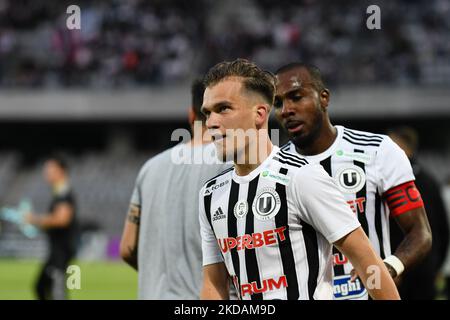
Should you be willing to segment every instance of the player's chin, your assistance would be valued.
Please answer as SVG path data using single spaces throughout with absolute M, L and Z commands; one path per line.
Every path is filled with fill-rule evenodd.
M 222 162 L 227 162 L 228 160 L 226 147 L 224 143 L 222 142 L 215 142 L 216 152 L 217 158 Z
M 291 140 L 293 141 L 296 146 L 300 146 L 299 147 L 308 145 L 311 139 L 310 140 L 310 135 L 309 135 L 305 132 L 301 132 L 297 133 L 290 135 Z

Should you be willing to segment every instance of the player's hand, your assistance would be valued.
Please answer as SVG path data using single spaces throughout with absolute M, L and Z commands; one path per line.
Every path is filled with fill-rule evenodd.
M 351 273 L 351 277 L 350 281 L 352 282 L 357 281 L 355 280 L 359 277 L 355 269 L 352 269 L 350 275 Z
M 397 274 L 396 270 L 390 265 L 391 264 L 385 263 L 386 268 L 388 269 L 389 273 L 393 279 L 396 279 L 397 278 Z
M 32 212 L 28 212 L 30 213 L 25 214 L 24 218 L 24 222 L 30 224 L 35 224 L 35 221 L 34 216 Z

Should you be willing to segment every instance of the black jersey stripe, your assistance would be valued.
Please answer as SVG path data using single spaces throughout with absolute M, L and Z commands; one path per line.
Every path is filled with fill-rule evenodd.
M 345 128 L 344 131 L 344 133 L 346 133 L 357 138 L 361 138 L 361 139 L 365 138 L 374 139 L 379 139 L 381 142 L 383 139 L 383 137 L 379 135 L 374 134 L 370 134 L 357 132 L 353 130 Z
M 380 145 L 380 143 L 375 143 L 369 142 L 371 143 L 365 143 L 353 141 L 348 138 L 345 136 L 342 137 L 342 139 L 347 141 L 355 145 L 362 146 L 374 146 L 379 147 Z
M 237 238 L 237 222 L 233 212 L 234 206 L 238 200 L 239 192 L 239 184 L 232 180 L 228 205 L 228 214 L 227 218 L 228 232 L 228 237 Z M 230 250 L 232 262 L 236 277 L 237 277 L 239 287 L 240 289 L 241 279 L 240 268 L 238 250 Z
M 382 199 L 377 190 L 376 194 L 375 195 L 375 227 L 379 243 L 380 249 L 380 256 L 383 260 L 384 259 L 386 258 L 384 250 L 383 240 L 382 225 Z
M 283 160 L 292 162 L 297 164 L 301 166 L 303 166 L 309 163 L 306 161 L 301 161 L 297 160 L 287 157 L 282 154 L 278 154 L 278 157 Z
M 320 162 L 320 163 L 329 176 L 332 177 L 331 157 L 332 156 L 330 156 L 325 159 Z M 342 265 L 334 265 L 334 272 L 335 276 L 340 276 L 345 274 L 344 266 Z M 333 254 L 334 256 L 339 255 L 339 261 L 342 261 L 343 259 L 342 255 L 338 249 L 333 246 Z
M 288 213 L 286 193 L 286 186 L 278 183 L 276 183 L 276 191 L 280 197 L 281 201 L 281 206 L 279 211 L 275 218 L 276 227 L 286 227 L 285 234 L 285 240 L 283 241 L 278 240 L 284 275 L 286 276 L 287 286 L 286 291 L 288 300 L 298 300 L 300 295 L 299 288 L 295 266 L 296 266 L 293 250 L 290 238 L 290 233 L 288 221 Z M 287 172 L 286 168 L 282 168 L 278 171 L 282 174 L 286 174 Z
M 290 150 L 291 143 L 290 141 L 288 142 L 281 147 L 279 148 L 284 151 Z
M 214 231 L 214 229 L 212 225 L 211 216 L 211 203 L 212 193 L 208 194 L 210 195 L 204 196 L 204 207 L 207 218 L 212 230 Z M 206 184 L 206 188 L 207 188 L 215 184 L 216 180 L 211 180 Z
M 346 132 L 344 132 L 343 136 L 344 136 L 355 141 L 362 142 L 371 142 L 380 143 L 383 141 L 379 139 L 363 138 L 357 138 L 350 135 Z
M 366 214 L 367 196 L 367 179 L 362 189 L 356 193 L 356 197 L 357 199 L 361 198 L 365 198 L 362 204 L 364 210 L 360 210 L 359 206 L 355 205 L 357 212 L 358 219 L 361 224 L 362 227 L 367 236 L 369 236 L 369 230 L 367 218 Z M 364 162 L 359 162 L 361 161 L 354 160 L 354 165 L 359 167 L 362 169 L 365 174 L 366 171 Z M 354 149 L 355 154 L 356 153 L 364 153 L 364 150 Z
M 309 162 L 305 159 L 297 156 L 291 153 L 285 152 L 280 150 L 279 155 L 279 156 L 288 160 L 292 160 L 293 161 L 298 162 L 303 165 L 308 163 Z
M 205 184 L 210 184 L 210 185 L 206 186 L 208 187 L 214 184 L 214 183 L 211 184 L 210 183 L 211 181 L 216 179 L 221 176 L 233 170 L 234 170 L 234 166 L 232 167 L 231 167 L 227 169 L 226 169 L 217 175 L 213 177 L 208 180 L 207 180 Z
M 319 272 L 319 260 L 318 245 L 317 234 L 313 227 L 305 222 L 301 220 L 302 230 L 305 245 L 309 270 L 308 277 L 308 291 L 310 300 L 314 300 L 313 296 L 317 285 L 317 280 Z
M 280 152 L 284 154 L 285 155 L 287 155 L 293 157 L 298 160 L 301 160 L 306 161 L 306 159 L 299 155 L 290 151 L 280 149 Z
M 279 162 L 283 164 L 287 164 L 292 166 L 295 167 L 299 168 L 303 166 L 303 165 L 286 160 L 280 158 L 276 156 L 274 156 L 273 159 L 274 160 Z
M 245 250 L 245 257 L 247 276 L 247 283 L 257 282 L 257 288 L 261 288 L 261 281 L 256 254 L 256 250 Z M 247 203 L 252 204 L 255 197 L 259 180 L 259 175 L 249 183 L 247 198 Z M 249 205 L 248 212 L 246 216 L 245 234 L 250 234 L 250 235 L 254 233 L 254 216 L 252 211 L 252 207 L 253 206 Z M 250 296 L 251 300 L 263 300 L 263 293 L 255 293 Z
M 331 160 L 331 156 L 330 156 L 325 159 L 321 161 L 320 162 L 320 163 L 324 169 L 328 174 L 331 178 L 332 177 Z

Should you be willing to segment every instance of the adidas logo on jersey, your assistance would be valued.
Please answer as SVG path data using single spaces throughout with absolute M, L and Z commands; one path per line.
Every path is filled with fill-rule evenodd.
M 223 212 L 220 206 L 214 213 L 213 216 L 212 220 L 215 221 L 220 220 L 226 218 L 226 216 Z

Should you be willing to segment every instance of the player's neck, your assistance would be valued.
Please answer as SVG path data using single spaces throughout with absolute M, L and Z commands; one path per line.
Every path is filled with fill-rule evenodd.
M 331 124 L 329 119 L 323 126 L 318 136 L 310 143 L 306 146 L 296 146 L 296 150 L 302 155 L 307 156 L 317 155 L 323 153 L 332 146 L 335 141 L 337 137 L 337 129 Z
M 273 145 L 270 139 L 268 135 L 267 138 L 261 139 L 264 141 L 257 141 L 255 146 L 250 145 L 246 147 L 241 157 L 237 157 L 234 161 L 235 172 L 239 176 L 245 176 L 249 174 L 264 162 L 268 158 L 271 153 L 273 149 Z

